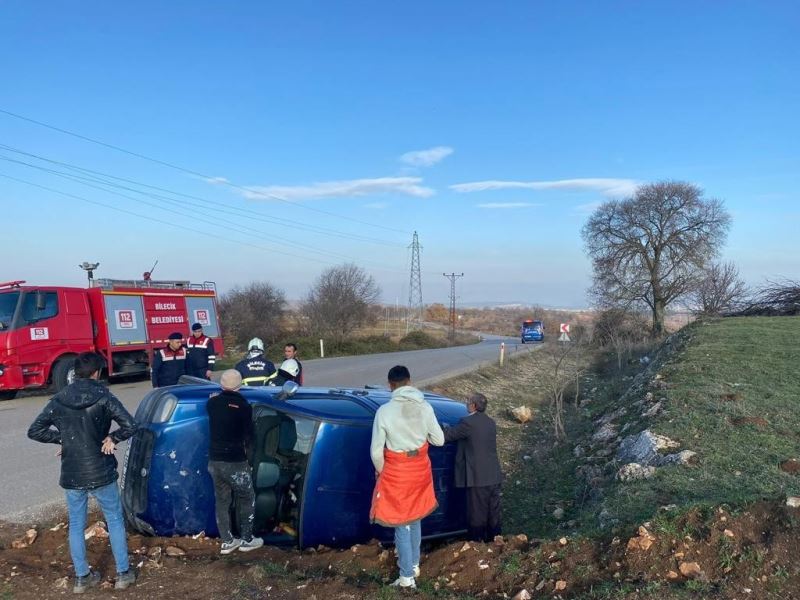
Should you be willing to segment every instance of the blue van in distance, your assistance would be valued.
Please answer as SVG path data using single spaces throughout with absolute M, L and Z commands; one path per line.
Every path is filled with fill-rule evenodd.
M 533 320 L 529 319 L 524 321 L 523 321 L 521 329 L 521 340 L 522 344 L 529 342 L 544 342 L 544 323 L 540 320 Z
M 302 548 L 318 546 L 345 547 L 375 538 L 389 543 L 393 538 L 393 530 L 370 524 L 369 515 L 375 476 L 369 450 L 375 410 L 390 399 L 389 390 L 305 388 L 293 384 L 295 393 L 274 387 L 242 388 L 241 393 L 253 407 L 254 437 L 251 449 L 254 487 L 256 493 L 255 532 L 269 544 L 296 545 Z M 209 438 L 206 403 L 210 395 L 220 392 L 220 386 L 211 382 L 154 389 L 142 401 L 135 415 L 140 427 L 126 450 L 120 486 L 124 511 L 129 525 L 141 533 L 163 536 L 198 534 L 217 535 L 213 486 L 207 470 Z M 453 537 L 466 532 L 466 490 L 454 487 L 455 443 L 430 449 L 438 509 L 422 522 L 423 538 Z M 455 425 L 468 412 L 463 404 L 440 396 L 425 394 L 441 424 Z

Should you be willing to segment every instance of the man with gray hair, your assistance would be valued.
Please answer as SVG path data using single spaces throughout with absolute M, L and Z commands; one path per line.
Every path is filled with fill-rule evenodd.
M 253 527 L 255 507 L 255 497 L 250 468 L 246 455 L 246 446 L 252 435 L 252 409 L 248 402 L 238 391 L 242 384 L 242 376 L 236 369 L 228 369 L 222 373 L 220 381 L 222 392 L 211 396 L 207 403 L 210 438 L 208 470 L 214 483 L 216 520 L 222 544 L 220 553 L 228 554 L 238 549 L 246 552 L 263 546 L 263 538 L 253 538 Z M 237 519 L 240 538 L 234 538 L 231 531 L 230 512 L 232 501 L 237 508 Z
M 462 419 L 457 426 L 444 429 L 445 442 L 457 441 L 458 445 L 455 463 L 455 487 L 467 488 L 468 535 L 471 540 L 488 542 L 501 532 L 501 508 L 500 499 L 502 475 L 496 447 L 496 424 L 486 413 L 487 399 L 483 394 L 474 393 L 467 402 L 467 408 L 470 414 Z

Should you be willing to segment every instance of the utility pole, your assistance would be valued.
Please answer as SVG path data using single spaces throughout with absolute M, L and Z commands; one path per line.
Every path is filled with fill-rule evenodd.
M 458 274 L 454 273 L 448 274 L 443 272 L 443 276 L 449 279 L 451 284 L 450 299 L 450 312 L 449 316 L 450 322 L 450 338 L 452 342 L 455 338 L 456 324 L 457 319 L 456 312 L 456 298 L 455 283 L 457 279 L 464 276 L 464 273 Z
M 423 306 L 421 281 L 420 246 L 417 232 L 414 231 L 412 243 L 409 247 L 411 250 L 411 258 L 410 277 L 409 292 L 408 311 L 407 320 L 413 320 L 418 326 L 423 319 Z

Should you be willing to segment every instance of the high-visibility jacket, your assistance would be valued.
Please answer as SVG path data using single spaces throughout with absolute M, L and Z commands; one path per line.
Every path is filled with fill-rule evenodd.
M 176 385 L 180 376 L 186 374 L 186 361 L 187 353 L 186 349 L 183 345 L 175 352 L 168 346 L 154 351 L 153 363 L 151 370 L 151 375 L 152 383 L 154 388 L 172 385 Z
M 249 386 L 262 386 L 269 385 L 271 381 L 277 376 L 277 372 L 273 363 L 267 359 L 261 352 L 256 353 L 251 353 L 236 364 L 235 369 L 242 375 L 242 384 Z
M 188 354 L 186 361 L 186 373 L 195 377 L 206 378 L 206 371 L 213 371 L 216 359 L 214 340 L 204 335 L 196 338 L 192 334 L 189 338 L 186 343 Z
M 438 506 L 433 483 L 431 462 L 428 453 L 429 444 L 427 442 L 420 448 L 410 452 L 395 452 L 384 447 L 384 469 L 378 474 L 373 494 L 370 515 L 370 521 L 386 527 L 399 527 L 424 518 L 434 512 Z

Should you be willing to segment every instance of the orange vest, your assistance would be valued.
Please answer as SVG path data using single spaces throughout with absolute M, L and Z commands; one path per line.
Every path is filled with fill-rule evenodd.
M 385 463 L 383 470 L 378 476 L 373 494 L 370 516 L 370 521 L 386 527 L 399 527 L 421 519 L 435 511 L 438 506 L 434 491 L 431 463 L 428 453 L 428 442 L 414 453 L 397 452 L 384 448 Z

